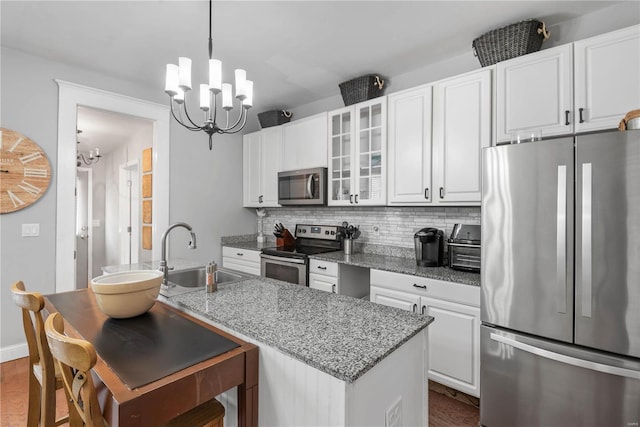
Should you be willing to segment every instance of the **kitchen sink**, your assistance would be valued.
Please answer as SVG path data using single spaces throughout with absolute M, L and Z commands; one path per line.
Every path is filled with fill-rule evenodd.
M 206 267 L 197 267 L 188 269 L 172 271 L 168 272 L 168 280 L 172 286 L 166 289 L 162 287 L 160 293 L 165 296 L 169 297 L 193 291 L 200 288 L 201 289 L 206 286 Z M 251 276 L 239 272 L 231 271 L 224 269 L 218 269 L 216 272 L 216 283 L 219 285 L 237 282 L 249 279 Z

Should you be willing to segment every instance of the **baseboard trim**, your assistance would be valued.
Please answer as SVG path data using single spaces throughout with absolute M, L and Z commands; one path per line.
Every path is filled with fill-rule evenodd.
M 21 344 L 13 345 L 0 348 L 0 363 L 2 363 L 29 356 L 28 355 L 28 347 L 26 343 Z

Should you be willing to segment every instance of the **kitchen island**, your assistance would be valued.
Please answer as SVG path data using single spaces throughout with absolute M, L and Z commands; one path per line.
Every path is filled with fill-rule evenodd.
M 428 418 L 427 391 L 427 326 L 433 321 L 432 317 L 419 315 L 353 298 L 324 292 L 265 278 L 251 278 L 245 281 L 220 285 L 217 292 L 208 294 L 201 289 L 161 300 L 259 347 L 260 370 L 259 375 L 259 424 L 265 426 L 309 425 L 336 426 L 354 425 L 383 426 L 393 420 L 399 425 L 426 425 Z M 219 397 L 228 409 L 225 425 L 232 426 L 238 424 L 234 417 L 236 398 L 233 390 Z

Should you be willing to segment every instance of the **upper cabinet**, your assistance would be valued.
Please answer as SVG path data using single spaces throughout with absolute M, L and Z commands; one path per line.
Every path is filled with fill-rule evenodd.
M 278 207 L 277 173 L 281 170 L 282 158 L 282 127 L 276 126 L 252 133 L 243 135 L 243 207 Z
M 429 204 L 433 193 L 431 184 L 432 170 L 432 85 L 425 85 L 420 87 L 388 95 L 388 205 L 422 205 Z
M 491 69 L 487 68 L 435 83 L 388 96 L 389 108 L 389 205 L 475 205 L 481 202 L 481 149 L 491 144 Z
M 575 93 L 575 131 L 580 132 L 616 128 L 621 120 L 628 111 L 640 108 L 640 26 L 634 26 L 574 43 Z
M 556 47 L 496 64 L 497 75 L 496 108 L 497 142 L 510 141 L 513 134 L 540 131 L 542 137 L 598 130 L 615 129 L 623 116 L 630 110 L 637 109 L 640 105 L 640 26 L 634 26 L 573 43 Z
M 282 170 L 284 171 L 322 167 L 327 167 L 327 112 L 319 114 L 291 122 L 287 124 L 283 125 L 283 155 Z
M 496 64 L 496 84 L 497 142 L 510 141 L 513 134 L 529 130 L 540 131 L 542 136 L 565 134 L 573 132 L 572 106 L 573 78 L 572 44 L 568 44 L 526 55 Z
M 433 200 L 440 204 L 454 205 L 459 204 L 481 204 L 481 149 L 490 146 L 492 133 L 491 124 L 492 93 L 491 88 L 491 69 L 484 69 L 437 83 L 434 89 L 433 130 L 433 155 L 434 189 Z
M 329 147 L 328 152 L 328 205 L 386 205 L 386 148 L 387 97 L 380 97 L 375 99 L 330 112 L 328 116 Z

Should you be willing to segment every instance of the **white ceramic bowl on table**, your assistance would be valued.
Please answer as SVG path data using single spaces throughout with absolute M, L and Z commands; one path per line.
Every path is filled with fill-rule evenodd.
M 91 288 L 95 295 L 97 303 L 101 311 L 106 315 L 113 318 L 127 318 L 140 315 L 148 311 L 154 304 L 159 293 L 163 277 L 161 272 L 154 270 L 136 270 L 109 274 L 96 277 L 91 280 Z

